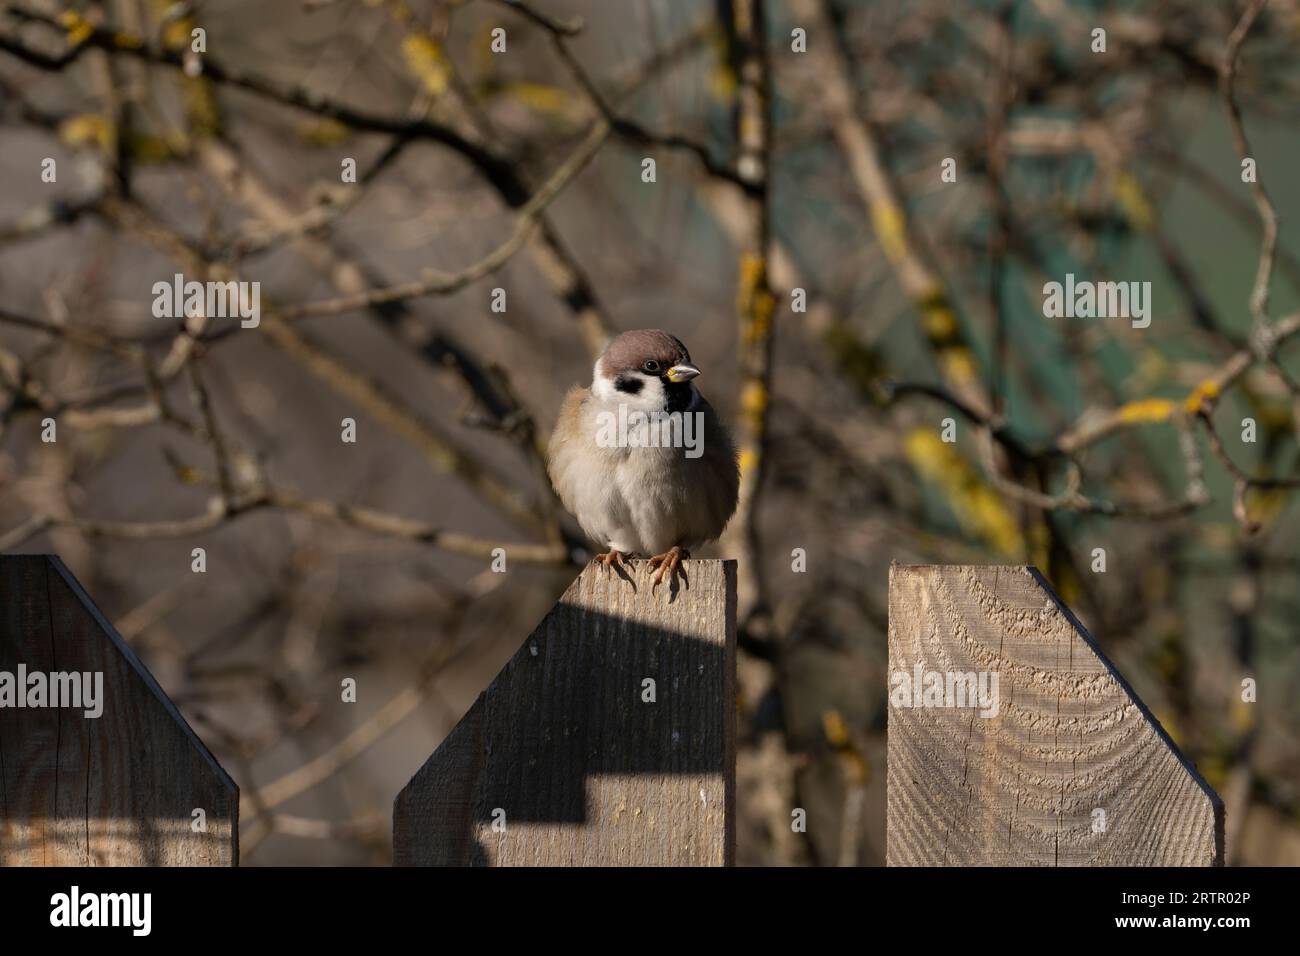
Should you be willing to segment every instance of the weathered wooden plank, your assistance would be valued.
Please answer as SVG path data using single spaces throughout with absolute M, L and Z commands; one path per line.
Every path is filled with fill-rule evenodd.
M 887 859 L 888 865 L 1221 865 L 1224 811 L 1220 799 L 1179 752 L 1162 728 L 1035 569 L 1022 567 L 893 566 L 889 592 L 890 705 L 888 719 Z M 948 674 L 987 674 L 988 706 L 931 706 L 940 698 L 910 696 L 918 671 L 934 691 L 933 672 L 943 677 L 943 703 L 961 703 L 956 682 L 948 695 Z
M 103 676 L 99 716 L 86 716 L 86 707 L 0 707 L 0 865 L 234 865 L 237 861 L 238 790 L 141 663 L 56 557 L 0 555 L 0 673 L 81 674 Z M 206 831 L 194 831 L 196 808 L 204 811 Z
M 631 583 L 592 564 L 583 571 L 441 745 L 397 797 L 394 808 L 394 858 L 397 865 L 730 865 L 734 856 L 735 561 L 688 561 L 689 586 L 670 601 L 665 586 L 652 593 L 646 562 L 638 562 Z M 646 679 L 654 681 L 654 702 L 645 701 Z

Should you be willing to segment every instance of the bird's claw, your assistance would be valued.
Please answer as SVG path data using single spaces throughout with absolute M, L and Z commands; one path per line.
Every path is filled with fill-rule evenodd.
M 669 585 L 670 593 L 678 591 L 677 584 L 678 574 L 689 590 L 689 581 L 684 564 L 684 560 L 689 557 L 689 553 L 683 548 L 675 546 L 664 553 L 659 555 L 653 556 L 649 559 L 649 566 L 653 571 L 652 595 L 663 580 L 666 575 L 669 579 Z
M 632 578 L 628 570 L 628 565 L 623 562 L 630 557 L 626 554 L 612 549 L 608 552 L 596 555 L 593 560 L 601 565 L 604 573 L 608 575 L 611 568 L 620 576 L 631 582 Z

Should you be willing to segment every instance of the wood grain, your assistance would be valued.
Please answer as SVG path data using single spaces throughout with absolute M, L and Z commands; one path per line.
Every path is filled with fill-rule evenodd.
M 1035 569 L 1022 567 L 893 566 L 889 586 L 889 666 L 893 691 L 899 672 L 984 673 L 999 675 L 997 716 L 981 717 L 975 708 L 896 706 L 892 697 L 888 717 L 887 858 L 888 865 L 952 865 L 1201 866 L 1222 864 L 1223 810 L 1219 800 Z
M 157 684 L 56 556 L 0 556 L 0 670 L 16 675 L 20 661 L 30 671 L 103 673 L 103 714 L 89 718 L 79 708 L 0 708 L 0 865 L 234 865 L 237 861 L 238 790 Z M 191 830 L 195 807 L 206 811 L 206 833 Z
M 688 561 L 689 584 L 672 601 L 664 586 L 653 594 L 645 561 L 637 561 L 632 583 L 590 564 L 580 575 L 396 799 L 394 809 L 394 860 L 399 865 L 729 865 L 734 857 L 735 561 Z M 656 702 L 643 702 L 643 680 L 654 679 Z

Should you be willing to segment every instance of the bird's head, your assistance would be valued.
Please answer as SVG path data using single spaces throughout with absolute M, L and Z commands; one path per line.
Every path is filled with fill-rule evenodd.
M 597 399 L 622 404 L 639 411 L 686 411 L 694 406 L 697 393 L 692 381 L 701 371 L 692 363 L 686 346 L 674 336 L 661 330 L 635 330 L 621 334 L 612 340 L 594 366 L 592 390 Z

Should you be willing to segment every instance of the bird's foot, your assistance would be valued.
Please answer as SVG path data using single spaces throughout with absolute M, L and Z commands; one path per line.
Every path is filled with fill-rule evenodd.
M 649 558 L 649 567 L 655 572 L 653 576 L 652 594 L 662 582 L 666 575 L 669 579 L 669 585 L 670 593 L 678 591 L 677 580 L 679 575 L 689 590 L 689 581 L 684 564 L 684 560 L 689 557 L 689 552 L 685 549 L 675 545 L 665 553 Z
M 625 560 L 630 561 L 630 554 L 612 549 L 609 552 L 595 555 L 594 561 L 603 567 L 604 573 L 608 574 L 611 568 L 621 577 L 635 585 L 629 571 L 629 564 L 624 564 Z

